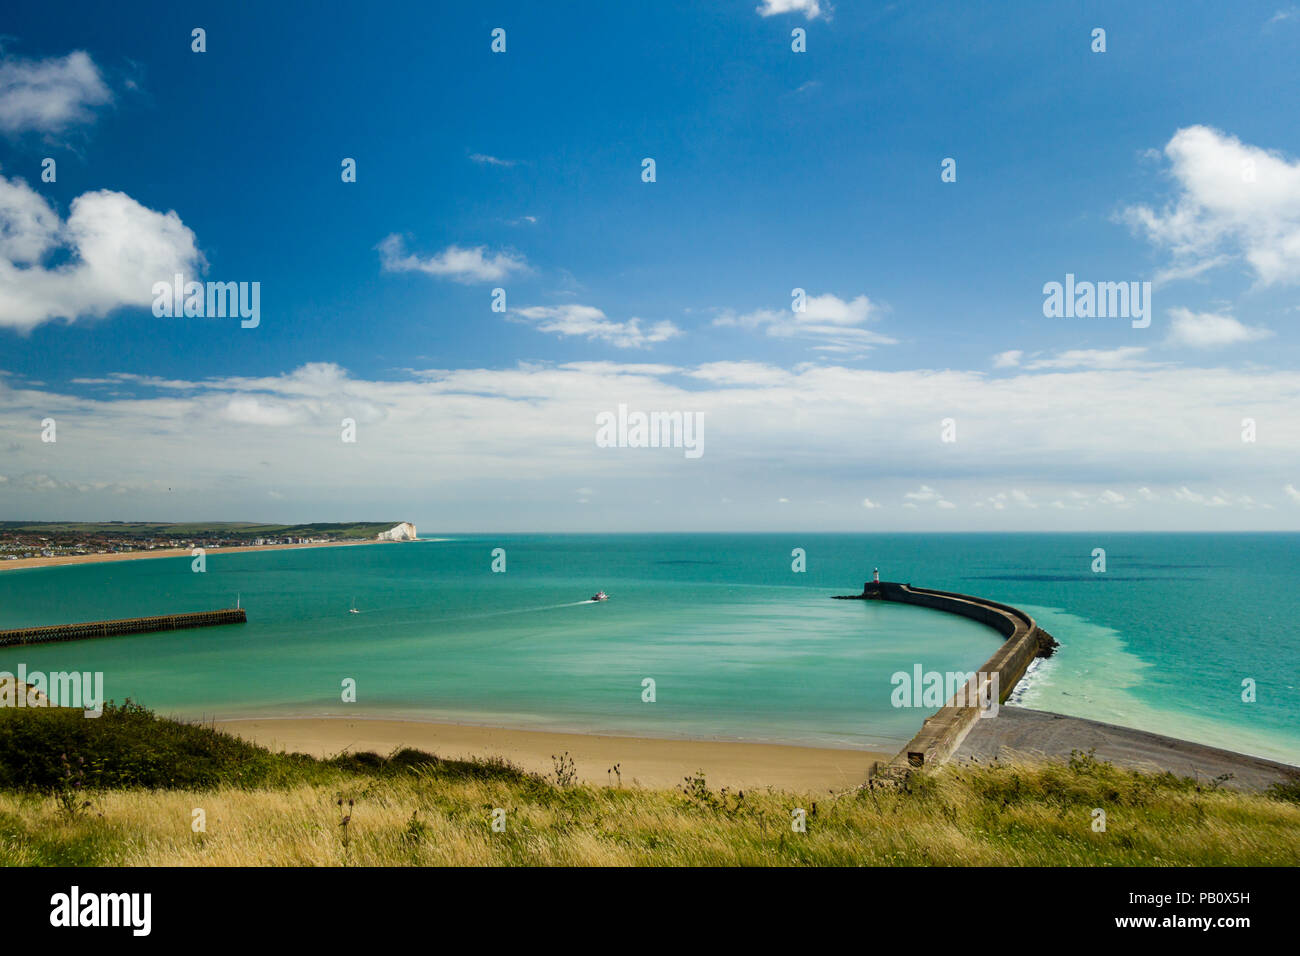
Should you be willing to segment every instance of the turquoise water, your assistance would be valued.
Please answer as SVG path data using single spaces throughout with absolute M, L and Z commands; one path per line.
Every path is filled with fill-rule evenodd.
M 191 573 L 189 559 L 156 559 L 0 573 L 0 628 L 230 607 L 238 593 L 249 613 L 248 625 L 0 650 L 0 669 L 104 671 L 106 697 L 138 699 L 160 712 L 189 717 L 335 714 L 424 717 L 495 725 L 675 737 L 711 737 L 894 750 L 913 734 L 927 712 L 891 706 L 891 674 L 901 670 L 969 671 L 984 663 L 1000 640 L 994 632 L 962 618 L 905 606 L 828 600 L 829 594 L 857 592 L 875 564 L 890 579 L 988 596 L 1030 610 L 1064 645 L 1016 691 L 1024 704 L 1138 727 L 1300 763 L 1300 535 L 837 535 L 737 535 L 479 536 L 396 545 L 210 555 L 206 574 Z M 1094 547 L 1107 549 L 1107 573 L 1090 572 Z M 791 549 L 807 551 L 807 573 L 791 572 Z M 491 573 L 491 551 L 506 549 L 507 573 Z M 1242 679 L 1257 681 L 1257 702 L 1241 702 Z M 343 679 L 356 680 L 357 702 L 341 701 Z M 646 677 L 655 681 L 655 702 L 641 700 Z M 602 587 L 612 596 L 605 604 L 584 601 Z

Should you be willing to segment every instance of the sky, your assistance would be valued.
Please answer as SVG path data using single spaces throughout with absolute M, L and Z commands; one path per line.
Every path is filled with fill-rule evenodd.
M 0 518 L 14 520 L 414 521 L 422 531 L 728 531 L 1300 530 L 1300 6 L 1288 3 L 860 3 L 790 0 L 624 1 L 556 4 L 22 4 L 0 21 Z M 258 284 L 257 317 L 167 314 L 156 287 L 179 273 L 188 282 Z M 1145 311 L 1049 309 L 1050 284 L 1121 283 Z M 600 432 L 621 409 L 695 427 L 658 447 L 638 447 L 637 430 Z

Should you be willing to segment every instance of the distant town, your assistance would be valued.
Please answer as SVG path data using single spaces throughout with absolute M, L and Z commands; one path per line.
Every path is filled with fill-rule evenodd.
M 370 540 L 413 540 L 416 535 L 415 526 L 405 522 L 381 522 L 287 525 L 269 525 L 246 523 L 177 524 L 133 522 L 0 522 L 0 560 L 62 557 L 160 550 L 324 544 Z

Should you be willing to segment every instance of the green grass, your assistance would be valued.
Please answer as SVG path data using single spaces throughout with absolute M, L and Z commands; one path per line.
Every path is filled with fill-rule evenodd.
M 308 755 L 277 753 L 211 727 L 162 718 L 129 699 L 122 704 L 106 702 L 101 717 L 86 719 L 79 710 L 66 708 L 13 708 L 0 710 L 0 790 L 52 794 L 65 784 L 65 761 L 84 772 L 84 788 L 91 791 L 131 789 L 281 789 L 304 783 L 329 783 L 359 778 L 379 778 L 413 772 L 432 772 L 452 778 L 501 776 L 522 780 L 526 775 L 501 761 L 447 761 L 420 751 L 404 749 L 384 758 L 372 753 L 347 753 L 322 761 Z
M 905 788 L 877 787 L 831 796 L 766 790 L 735 792 L 714 789 L 700 773 L 671 791 L 573 784 L 559 763 L 550 775 L 529 774 L 499 759 L 449 761 L 415 750 L 341 755 L 323 761 L 305 755 L 277 754 L 206 727 L 164 720 L 129 702 L 88 720 L 76 711 L 29 709 L 0 711 L 0 864 L 15 865 L 1130 865 L 1144 866 L 1293 865 L 1300 863 L 1300 788 L 1290 785 L 1266 794 L 1245 794 L 1171 775 L 1137 774 L 1077 753 L 1068 763 L 950 768 L 910 778 Z M 794 832 L 791 812 L 806 811 L 806 832 Z M 504 810 L 505 831 L 491 828 L 496 809 Z M 1106 829 L 1093 829 L 1096 809 L 1105 811 Z
M 259 524 L 244 522 L 192 523 L 117 522 L 54 522 L 0 521 L 0 530 L 36 534 L 45 533 L 119 535 L 133 537 L 222 537 L 254 539 L 258 537 L 276 537 L 280 536 L 309 537 L 325 535 L 345 539 L 359 539 L 372 538 L 380 532 L 388 530 L 400 522 L 394 521 L 382 523 L 370 522 L 317 523 L 291 525 Z

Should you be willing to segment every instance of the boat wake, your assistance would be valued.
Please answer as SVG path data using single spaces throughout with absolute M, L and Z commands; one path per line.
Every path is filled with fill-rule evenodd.
M 387 626 L 427 623 L 443 623 L 464 620 L 476 620 L 501 616 L 541 612 L 558 609 L 600 603 L 592 598 L 582 600 L 551 605 L 511 609 L 438 618 L 402 620 L 393 621 L 389 620 L 382 622 L 382 626 Z M 358 610 L 352 613 L 360 615 L 374 612 Z M 380 624 L 374 624 L 370 626 L 381 626 Z

